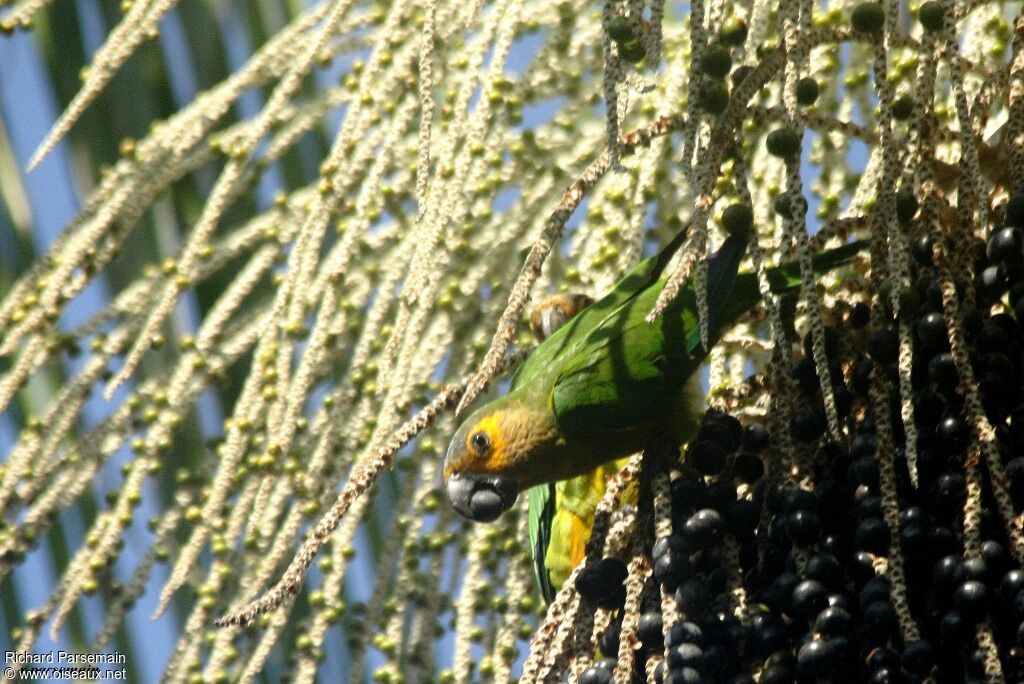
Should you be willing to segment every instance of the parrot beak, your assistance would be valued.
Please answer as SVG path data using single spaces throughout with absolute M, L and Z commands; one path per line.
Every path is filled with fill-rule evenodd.
M 454 473 L 448 478 L 447 491 L 449 501 L 457 513 L 466 518 L 476 522 L 491 522 L 498 518 L 500 514 L 512 507 L 516 500 L 519 488 L 516 480 L 506 476 L 468 473 Z

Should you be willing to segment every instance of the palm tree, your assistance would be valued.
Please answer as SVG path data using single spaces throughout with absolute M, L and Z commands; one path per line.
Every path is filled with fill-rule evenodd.
M 0 579 L 2 621 L 15 651 L 107 653 L 130 681 L 253 680 L 536 681 L 569 673 L 583 681 L 611 681 L 594 659 L 616 654 L 615 682 L 682 672 L 671 647 L 632 645 L 701 615 L 651 575 L 653 537 L 680 536 L 693 506 L 686 489 L 728 491 L 760 512 L 758 537 L 731 532 L 715 553 L 690 547 L 693 562 L 723 569 L 693 576 L 735 629 L 763 635 L 818 602 L 814 558 L 829 556 L 843 572 L 831 593 L 864 591 L 867 571 L 885 579 L 893 632 L 882 639 L 914 677 L 954 671 L 966 658 L 937 650 L 945 608 L 952 604 L 988 681 L 1013 681 L 1022 670 L 1009 615 L 977 607 L 1024 558 L 1019 518 L 1022 484 L 1019 338 L 1010 312 L 1020 299 L 1024 158 L 1023 20 L 1002 3 L 813 3 L 473 2 L 176 3 L 163 0 L 87 3 L 14 0 L 0 11 L 0 190 Z M 870 265 L 815 283 L 806 269 L 800 301 L 770 297 L 711 353 L 707 382 L 710 407 L 769 429 L 771 448 L 743 456 L 763 463 L 765 474 L 705 473 L 677 464 L 648 483 L 638 455 L 619 479 L 643 479 L 636 507 L 613 486 L 600 508 L 586 564 L 608 555 L 629 563 L 624 606 L 599 608 L 570 581 L 548 608 L 533 587 L 525 503 L 489 527 L 457 520 L 442 495 L 439 462 L 456 422 L 454 409 L 496 383 L 533 344 L 522 323 L 530 296 L 563 290 L 602 294 L 628 267 L 686 229 L 673 279 L 704 278 L 704 254 L 722 238 L 722 210 L 737 202 L 751 208 L 757 230 L 752 269 L 860 235 L 871 240 Z M 852 660 L 817 626 L 810 640 L 787 642 L 796 664 L 709 640 L 704 649 L 768 681 L 771 668 L 843 667 L 854 678 L 883 667 Z M 990 569 L 956 577 L 949 604 L 921 597 L 940 548 L 958 559 L 985 558 Z M 915 526 L 949 532 L 925 551 L 913 546 Z M 788 571 L 805 593 L 777 597 Z M 842 518 L 857 494 L 862 521 Z M 704 680 L 737 674 L 706 665 Z M 847 642 L 875 643 L 856 630 Z

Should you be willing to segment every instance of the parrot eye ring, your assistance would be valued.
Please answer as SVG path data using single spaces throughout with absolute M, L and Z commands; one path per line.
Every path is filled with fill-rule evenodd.
M 485 432 L 481 431 L 473 434 L 470 439 L 471 444 L 473 448 L 478 454 L 483 455 L 487 453 L 490 450 L 491 444 L 489 437 Z

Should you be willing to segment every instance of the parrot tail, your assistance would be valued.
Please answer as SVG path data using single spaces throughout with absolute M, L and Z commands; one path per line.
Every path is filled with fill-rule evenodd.
M 744 313 L 754 306 L 762 298 L 756 274 L 751 272 L 744 272 L 735 277 L 735 283 L 725 305 L 720 311 L 720 320 L 725 328 L 730 327 Z M 868 247 L 868 241 L 856 241 L 840 247 L 822 252 L 812 257 L 812 267 L 815 278 L 819 278 L 830 271 L 851 262 L 856 255 Z M 777 295 L 796 290 L 800 287 L 802 282 L 799 265 L 796 261 L 766 269 L 766 277 L 771 292 Z M 709 271 L 709 284 L 713 282 Z
M 819 277 L 834 269 L 851 262 L 853 257 L 868 247 L 868 241 L 861 240 L 833 249 L 822 252 L 812 257 L 812 266 L 815 277 Z M 766 275 L 771 291 L 776 294 L 781 294 L 800 287 L 801 279 L 799 264 L 793 261 L 767 270 Z

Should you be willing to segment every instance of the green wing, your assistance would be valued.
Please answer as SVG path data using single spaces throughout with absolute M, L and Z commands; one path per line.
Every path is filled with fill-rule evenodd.
M 700 343 L 695 292 L 692 287 L 685 288 L 660 318 L 651 325 L 645 320 L 664 284 L 664 280 L 654 283 L 636 296 L 622 303 L 591 331 L 562 369 L 554 384 L 551 400 L 560 428 L 568 435 L 608 434 L 639 428 L 661 419 L 675 402 L 690 376 L 698 370 L 706 354 Z M 724 323 L 720 316 L 732 296 L 740 263 L 745 253 L 747 242 L 745 237 L 734 236 L 727 239 L 708 264 L 708 298 L 712 331 Z
M 692 286 L 684 289 L 662 317 L 652 325 L 644 321 L 664 283 L 660 281 L 620 305 L 576 347 L 574 355 L 563 366 L 553 386 L 551 400 L 560 429 L 567 435 L 611 435 L 617 432 L 635 429 L 662 419 L 674 403 L 687 379 L 699 369 L 707 352 L 700 345 L 695 296 Z M 754 273 L 736 274 L 745 243 L 729 243 L 740 238 L 729 238 L 709 264 L 708 279 L 712 347 L 719 336 L 761 298 Z M 866 246 L 862 241 L 819 254 L 812 262 L 817 276 L 846 263 Z M 771 291 L 780 293 L 797 288 L 801 282 L 798 264 L 787 264 L 767 271 Z
M 550 603 L 577 565 L 584 559 L 587 545 L 592 531 L 596 509 L 606 491 L 608 481 L 625 463 L 625 458 L 601 465 L 591 472 L 578 477 L 533 487 L 528 491 L 529 503 L 529 530 L 535 577 L 545 601 Z
M 530 542 L 535 578 L 542 595 L 549 604 L 557 591 L 553 585 L 546 564 L 546 556 L 551 540 L 551 525 L 555 510 L 556 497 L 554 484 L 549 483 L 532 487 L 528 491 L 528 522 Z
M 760 299 L 760 294 L 756 276 L 753 272 L 738 275 L 733 294 L 722 313 L 722 320 L 728 322 L 736 320 Z M 856 241 L 836 248 L 822 252 L 812 257 L 812 269 L 815 277 L 819 278 L 830 271 L 850 263 L 854 256 L 868 248 L 869 243 L 865 241 Z M 798 289 L 802 281 L 798 262 L 794 261 L 767 269 L 766 276 L 770 291 L 775 294 L 781 294 Z
M 558 368 L 587 337 L 591 331 L 626 302 L 648 289 L 657 282 L 672 256 L 685 237 L 685 233 L 680 233 L 657 255 L 641 262 L 626 274 L 607 295 L 587 307 L 560 328 L 532 352 L 516 372 L 511 383 L 512 390 L 543 375 L 547 371 Z

